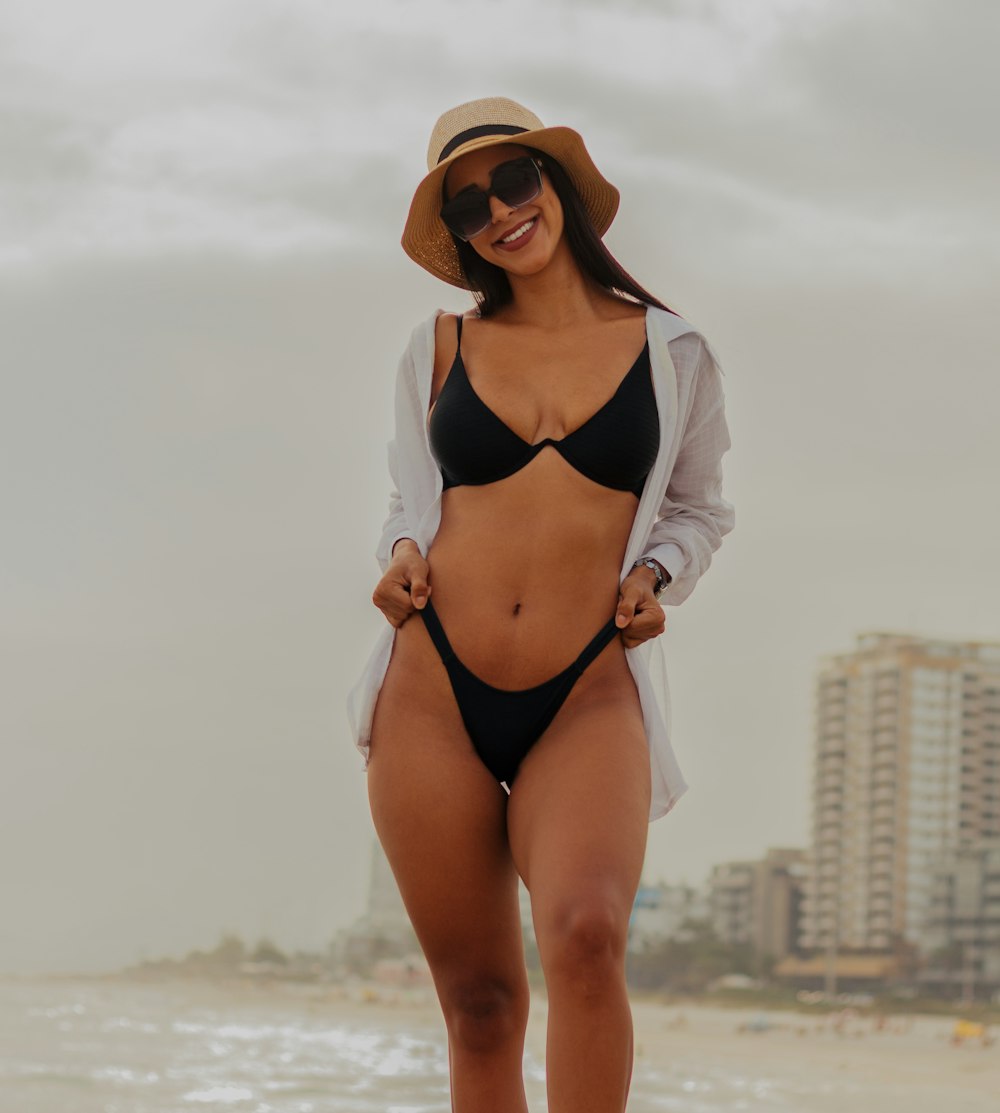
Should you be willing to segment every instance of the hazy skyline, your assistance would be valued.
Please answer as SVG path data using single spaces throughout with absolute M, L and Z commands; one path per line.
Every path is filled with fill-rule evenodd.
M 624 200 L 607 242 L 635 277 L 706 332 L 724 365 L 733 448 L 725 464 L 738 524 L 690 601 L 667 613 L 675 746 L 692 791 L 650 831 L 647 878 L 699 882 L 713 862 L 807 842 L 812 682 L 820 655 L 847 650 L 865 629 L 1000 641 L 998 377 L 994 303 L 1000 284 L 995 127 L 997 8 L 981 2 L 782 0 L 505 4 L 379 2 L 346 10 L 312 0 L 180 1 L 166 10 L 100 0 L 89 5 L 8 3 L 0 17 L 0 447 L 3 777 L 0 781 L 0 969 L 102 968 L 213 943 L 224 929 L 290 946 L 319 947 L 363 909 L 371 831 L 361 759 L 350 743 L 343 702 L 383 621 L 369 602 L 388 487 L 385 463 L 395 365 L 412 327 L 434 310 L 467 303 L 404 258 L 397 241 L 435 117 L 463 99 L 499 93 L 525 102 L 547 123 L 575 125 Z

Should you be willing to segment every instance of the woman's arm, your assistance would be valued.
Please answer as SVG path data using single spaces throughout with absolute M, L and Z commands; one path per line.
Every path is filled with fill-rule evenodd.
M 392 487 L 389 499 L 389 510 L 376 551 L 376 557 L 382 571 L 386 572 L 398 542 L 404 538 L 414 539 L 421 515 L 436 495 L 433 485 L 437 477 L 437 468 L 430 457 L 426 439 L 427 405 L 438 393 L 457 350 L 456 315 L 437 312 L 414 330 L 398 367 L 395 392 L 395 433 L 388 445 L 388 464 Z M 407 467 L 406 484 L 401 482 L 400 467 Z M 405 489 L 411 493 L 407 498 L 402 493 Z M 410 505 L 415 501 L 423 505 Z
M 411 520 L 410 510 L 401 493 L 403 486 L 400 473 L 401 459 L 412 459 L 416 442 L 420 435 L 421 408 L 414 355 L 420 330 L 414 331 L 398 365 L 395 386 L 394 413 L 395 425 L 393 438 L 387 444 L 388 470 L 392 486 L 389 497 L 389 509 L 376 550 L 376 559 L 383 573 L 387 570 L 393 556 L 395 546 L 404 536 L 413 539 L 418 520 Z
M 688 597 L 700 577 L 708 569 L 713 554 L 734 525 L 734 510 L 722 497 L 722 458 L 731 443 L 726 422 L 721 372 L 705 342 L 697 336 L 696 366 L 692 388 L 692 399 L 683 429 L 681 444 L 657 518 L 642 556 L 654 559 L 669 573 L 672 581 L 660 601 L 674 606 Z
M 395 438 L 388 443 L 388 466 L 392 487 L 389 497 L 389 513 L 384 523 L 381 536 L 376 551 L 376 558 L 382 573 L 386 572 L 393 557 L 396 544 L 404 538 L 412 539 L 414 528 L 409 522 L 402 498 L 399 491 L 397 442 Z
M 417 609 L 421 609 L 430 593 L 428 566 L 415 539 L 420 507 L 409 506 L 401 493 L 403 486 L 400 471 L 402 458 L 413 461 L 422 444 L 423 407 L 417 378 L 414 354 L 422 330 L 417 328 L 400 362 L 397 374 L 395 406 L 395 435 L 388 445 L 388 465 L 392 487 L 389 498 L 389 510 L 376 551 L 376 558 L 383 574 L 373 593 L 373 601 L 391 624 L 398 627 Z M 414 490 L 411 474 L 409 489 Z

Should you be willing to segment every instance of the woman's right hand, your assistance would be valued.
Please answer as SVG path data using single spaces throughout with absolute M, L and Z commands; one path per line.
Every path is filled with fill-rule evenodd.
M 417 610 L 422 610 L 431 592 L 429 581 L 429 567 L 414 541 L 404 538 L 396 543 L 389 567 L 375 588 L 372 599 L 374 604 L 394 627 L 399 628 Z

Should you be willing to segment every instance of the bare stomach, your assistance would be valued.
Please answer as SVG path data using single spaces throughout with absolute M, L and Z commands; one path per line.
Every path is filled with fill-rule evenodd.
M 620 569 L 636 508 L 633 494 L 604 488 L 575 472 L 554 450 L 547 450 L 514 476 L 486 486 L 452 488 L 443 495 L 441 525 L 428 555 L 433 603 L 457 655 L 473 673 L 496 687 L 515 689 L 534 685 L 567 667 L 614 613 L 618 599 Z

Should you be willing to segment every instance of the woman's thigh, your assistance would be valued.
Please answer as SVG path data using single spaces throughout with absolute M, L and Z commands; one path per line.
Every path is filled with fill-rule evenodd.
M 619 935 L 625 931 L 641 876 L 647 837 L 650 794 L 650 758 L 638 700 L 631 677 L 612 677 L 581 691 L 579 700 L 572 695 L 549 728 L 525 759 L 514 783 L 508 807 L 508 836 L 515 863 L 529 890 L 539 938 L 565 936 L 568 924 L 610 923 Z
M 405 623 L 376 708 L 367 778 L 373 820 L 415 930 L 441 991 L 448 993 L 456 982 L 494 978 L 520 983 L 524 976 L 516 871 L 510 853 L 506 829 L 507 795 L 472 750 L 444 670 L 418 618 Z

